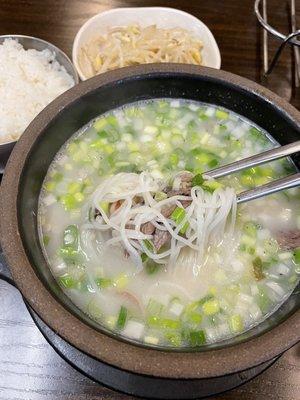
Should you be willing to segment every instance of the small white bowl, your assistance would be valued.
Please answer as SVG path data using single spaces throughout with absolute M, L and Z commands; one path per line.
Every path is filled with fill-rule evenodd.
M 202 53 L 204 66 L 220 69 L 221 63 L 220 51 L 213 35 L 207 26 L 197 18 L 183 11 L 171 8 L 159 7 L 141 7 L 139 8 L 118 8 L 99 13 L 87 21 L 80 29 L 76 35 L 73 44 L 72 55 L 73 63 L 81 79 L 86 80 L 87 78 L 81 70 L 78 60 L 78 55 L 81 47 L 96 36 L 105 34 L 109 28 L 117 26 L 125 26 L 134 23 L 139 23 L 142 27 L 155 24 L 160 28 L 171 28 L 178 27 L 183 28 L 192 32 L 203 42 L 203 48 Z

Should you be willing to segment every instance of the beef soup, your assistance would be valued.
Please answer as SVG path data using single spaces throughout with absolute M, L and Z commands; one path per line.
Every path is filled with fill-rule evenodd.
M 61 149 L 52 163 L 45 178 L 39 202 L 39 231 L 45 257 L 54 276 L 69 298 L 81 309 L 102 326 L 129 338 L 148 345 L 178 348 L 197 347 L 227 339 L 250 329 L 271 315 L 287 299 L 298 283 L 300 270 L 300 244 L 299 189 L 293 189 L 240 205 L 236 205 L 236 193 L 260 185 L 296 170 L 287 158 L 216 180 L 206 179 L 205 171 L 269 149 L 277 145 L 267 133 L 244 118 L 228 110 L 197 102 L 179 99 L 158 99 L 149 101 L 133 103 L 100 116 L 75 133 Z

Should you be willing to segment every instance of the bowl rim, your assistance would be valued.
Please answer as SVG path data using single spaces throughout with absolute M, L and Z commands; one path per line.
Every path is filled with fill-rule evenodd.
M 94 77 L 75 86 L 52 102 L 33 120 L 16 145 L 7 165 L 1 186 L 0 207 L 0 238 L 3 251 L 17 286 L 26 300 L 43 321 L 64 339 L 83 352 L 103 362 L 133 373 L 157 377 L 176 379 L 191 379 L 208 378 L 230 374 L 256 366 L 279 355 L 298 342 L 300 338 L 300 309 L 271 330 L 248 340 L 228 347 L 200 352 L 176 352 L 145 348 L 117 339 L 91 328 L 59 303 L 43 284 L 36 274 L 26 254 L 19 230 L 17 206 L 18 190 L 23 170 L 26 166 L 27 157 L 33 145 L 38 141 L 44 130 L 56 115 L 85 95 L 104 85 L 118 83 L 123 79 L 139 77 L 166 76 L 174 74 L 194 77 L 199 76 L 224 82 L 261 97 L 278 108 L 297 124 L 300 125 L 300 113 L 287 102 L 265 88 L 249 80 L 227 72 L 210 68 L 178 64 L 150 64 L 119 69 Z
M 149 6 L 151 7 L 123 7 L 106 10 L 99 13 L 88 19 L 80 28 L 76 34 L 73 42 L 72 51 L 72 60 L 76 70 L 81 80 L 86 80 L 88 79 L 81 70 L 78 60 L 79 44 L 81 37 L 83 33 L 89 26 L 102 17 L 108 14 L 112 14 L 120 12 L 131 13 L 138 12 L 142 10 L 147 10 L 154 11 L 158 12 L 163 10 L 168 12 L 180 14 L 184 18 L 188 18 L 195 21 L 193 22 L 198 25 L 203 27 L 207 32 L 210 39 L 212 48 L 214 53 L 216 57 L 216 63 L 214 68 L 220 69 L 221 65 L 221 56 L 219 48 L 216 40 L 214 35 L 208 26 L 201 20 L 192 14 L 182 10 L 171 7 Z
M 9 39 L 23 39 L 21 38 L 29 39 L 42 43 L 46 46 L 48 46 L 44 48 L 50 47 L 51 50 L 55 50 L 58 54 L 59 53 L 65 58 L 72 68 L 72 76 L 74 80 L 74 86 L 78 84 L 80 82 L 79 77 L 79 75 L 75 66 L 71 60 L 65 52 L 55 45 L 43 39 L 36 37 L 28 35 L 18 34 L 3 34 L 5 35 L 0 35 L 0 45 L 2 41 L 2 40 Z M 5 142 L 0 143 L 0 146 L 11 145 L 15 144 L 18 141 L 25 131 L 20 135 L 19 139 L 17 139 Z

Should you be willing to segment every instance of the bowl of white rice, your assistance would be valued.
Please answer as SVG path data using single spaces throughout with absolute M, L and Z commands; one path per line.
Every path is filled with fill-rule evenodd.
M 50 43 L 41 39 L 28 36 L 18 35 L 4 35 L 0 37 L 0 96 L 1 100 L 0 105 L 0 172 L 2 172 L 14 145 L 30 123 L 49 103 L 61 94 L 79 82 L 79 79 L 76 71 L 67 55 L 58 48 Z

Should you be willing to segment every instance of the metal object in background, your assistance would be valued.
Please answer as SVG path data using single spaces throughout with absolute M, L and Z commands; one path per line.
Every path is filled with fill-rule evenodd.
M 299 87 L 300 77 L 300 56 L 299 54 L 300 40 L 297 40 L 298 35 L 300 38 L 300 30 L 297 30 L 295 0 L 290 0 L 290 12 L 291 28 L 292 32 L 287 35 L 282 34 L 275 29 L 268 23 L 267 12 L 267 0 L 255 0 L 254 6 L 254 10 L 257 18 L 259 22 L 264 29 L 263 36 L 263 54 L 264 76 L 267 77 L 273 70 L 280 56 L 282 51 L 287 43 L 294 47 L 294 60 L 295 64 L 294 73 L 294 81 L 295 87 Z M 269 66 L 268 57 L 268 34 L 270 34 L 276 38 L 282 41 L 275 54 Z M 260 10 L 260 3 L 262 3 L 262 16 Z
M 295 65 L 295 87 L 299 87 L 300 85 L 300 56 L 299 49 L 296 45 L 293 48 L 294 53 Z M 291 0 L 290 8 L 291 22 L 291 29 L 293 33 L 297 30 L 296 15 L 295 0 Z

